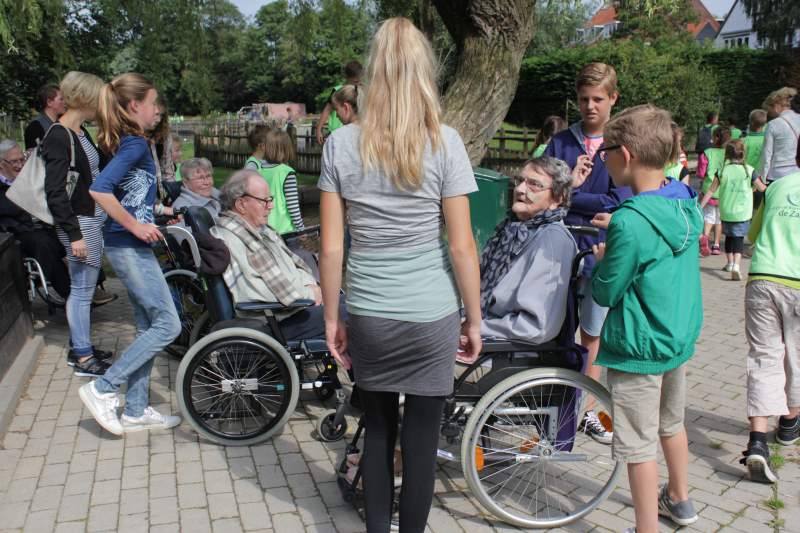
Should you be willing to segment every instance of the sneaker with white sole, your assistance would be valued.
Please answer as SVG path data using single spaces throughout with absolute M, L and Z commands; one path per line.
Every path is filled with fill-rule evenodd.
M 180 424 L 181 420 L 180 416 L 164 415 L 149 406 L 145 408 L 142 416 L 138 417 L 131 417 L 125 414 L 122 415 L 122 429 L 127 433 L 145 430 L 160 429 L 169 429 Z
M 658 504 L 660 515 L 667 517 L 675 523 L 681 526 L 687 526 L 696 522 L 699 518 L 690 499 L 677 502 L 672 501 L 669 496 L 668 485 L 664 483 L 660 490 Z
M 580 425 L 579 430 L 584 432 L 597 442 L 604 444 L 611 444 L 613 436 L 613 432 L 608 431 L 599 419 L 596 413 L 592 410 L 587 410 Z
M 115 435 L 123 435 L 123 428 L 117 415 L 116 410 L 119 404 L 119 398 L 117 393 L 100 393 L 95 386 L 95 380 L 80 387 L 78 392 L 81 400 L 101 427 Z
M 722 271 L 727 272 L 731 272 L 733 268 L 734 263 L 726 263 L 726 264 L 722 269 Z
M 778 479 L 777 475 L 773 471 L 770 464 L 769 448 L 765 442 L 757 441 L 749 441 L 747 450 L 743 452 L 744 458 L 740 460 L 740 464 L 744 464 L 748 471 L 748 476 L 751 481 L 768 484 L 775 483 Z
M 731 279 L 734 281 L 741 281 L 742 278 L 740 270 L 740 266 L 738 264 L 734 264 L 730 272 L 731 272 Z

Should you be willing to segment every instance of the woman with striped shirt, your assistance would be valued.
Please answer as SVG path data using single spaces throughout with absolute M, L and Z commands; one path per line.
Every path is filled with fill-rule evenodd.
M 58 236 L 66 251 L 71 282 L 71 287 L 66 306 L 72 349 L 68 363 L 73 365 L 77 376 L 102 376 L 109 364 L 104 361 L 111 353 L 95 350 L 91 342 L 91 324 L 90 315 L 92 300 L 102 265 L 103 244 L 102 227 L 106 215 L 89 193 L 89 188 L 99 172 L 100 155 L 82 123 L 95 118 L 103 81 L 95 75 L 72 71 L 68 73 L 61 82 L 60 89 L 68 110 L 53 127 L 42 143 L 42 152 L 46 166 L 45 189 L 48 206 L 53 216 Z M 70 166 L 74 154 L 74 167 Z

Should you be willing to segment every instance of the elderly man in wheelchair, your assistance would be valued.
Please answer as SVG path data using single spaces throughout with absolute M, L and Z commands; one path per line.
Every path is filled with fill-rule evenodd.
M 282 427 L 294 410 L 300 390 L 311 390 L 323 400 L 336 393 L 341 403 L 345 399 L 337 374 L 337 366 L 326 348 L 320 289 L 308 266 L 287 248 L 280 236 L 265 224 L 272 205 L 269 187 L 255 171 L 242 170 L 233 174 L 221 190 L 222 211 L 216 223 L 206 209 L 197 206 L 188 208 L 185 218 L 194 236 L 211 235 L 223 241 L 230 252 L 230 263 L 222 275 L 209 275 L 201 271 L 200 278 L 206 290 L 206 306 L 213 326 L 210 333 L 193 344 L 181 361 L 178 373 L 178 401 L 190 424 L 205 438 L 227 445 L 248 445 L 266 440 Z
M 545 156 L 526 163 L 515 180 L 514 199 L 509 217 L 499 224 L 481 256 L 481 289 L 483 352 L 473 361 L 458 350 L 454 392 L 446 401 L 438 457 L 447 461 L 459 461 L 468 487 L 485 509 L 506 522 L 529 528 L 564 526 L 590 512 L 612 491 L 620 468 L 611 457 L 610 449 L 579 430 L 579 422 L 590 398 L 598 412 L 610 413 L 610 398 L 603 386 L 584 375 L 585 351 L 574 341 L 577 328 L 577 286 L 581 262 L 588 251 L 579 252 L 570 231 L 598 235 L 595 228 L 566 227 L 563 222 L 571 194 L 571 174 L 565 162 Z M 365 429 L 362 419 L 339 468 L 339 485 L 345 499 L 359 505 L 361 499 L 358 440 Z M 344 417 L 342 412 L 328 414 L 326 420 L 333 428 Z

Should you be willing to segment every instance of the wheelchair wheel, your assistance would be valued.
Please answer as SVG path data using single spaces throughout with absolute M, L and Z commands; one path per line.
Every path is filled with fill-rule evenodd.
M 190 339 L 195 323 L 205 311 L 205 295 L 195 272 L 184 270 L 173 270 L 165 273 L 165 279 L 172 295 L 181 324 L 181 334 L 164 350 L 169 354 L 178 357 L 182 357 L 191 345 Z
M 237 446 L 253 445 L 265 441 L 282 428 L 292 414 L 298 401 L 299 381 L 296 368 L 289 354 L 276 340 L 261 332 L 250 329 L 233 327 L 211 333 L 192 346 L 181 361 L 176 378 L 179 407 L 183 415 L 200 435 L 219 444 Z
M 336 416 L 336 412 L 333 412 L 326 415 L 320 419 L 317 428 L 317 432 L 321 440 L 325 442 L 334 442 L 343 438 L 347 432 L 348 426 L 346 420 L 343 419 L 341 424 L 338 426 L 333 425 Z
M 211 322 L 211 317 L 209 311 L 204 311 L 195 321 L 191 330 L 189 340 L 189 346 L 193 345 L 200 339 L 209 333 L 213 325 Z
M 485 509 L 503 521 L 525 528 L 548 528 L 564 526 L 588 514 L 613 491 L 622 464 L 613 460 L 610 446 L 598 443 L 577 428 L 584 411 L 582 407 L 589 396 L 595 399 L 594 410 L 611 414 L 611 397 L 602 385 L 574 371 L 557 368 L 541 368 L 521 372 L 498 383 L 484 395 L 474 408 L 465 426 L 461 449 L 463 473 L 470 489 Z

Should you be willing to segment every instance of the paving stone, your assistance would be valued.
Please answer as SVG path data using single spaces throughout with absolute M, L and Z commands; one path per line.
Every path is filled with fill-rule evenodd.
M 62 497 L 59 509 L 58 518 L 58 522 L 67 522 L 77 520 L 86 520 L 89 508 L 89 493 L 84 494 L 72 495 Z
M 201 453 L 203 468 L 205 470 L 223 470 L 228 469 L 227 458 L 224 452 L 221 449 L 217 448 L 216 449 L 208 450 Z
M 37 482 L 37 478 L 26 478 L 12 481 L 10 485 L 7 488 L 7 493 L 3 501 L 5 503 L 13 503 L 26 502 L 32 499 L 36 490 Z
M 30 457 L 28 458 L 21 458 L 18 462 L 12 479 L 38 478 L 44 465 L 44 457 Z
M 288 475 L 308 472 L 308 467 L 302 456 L 298 453 L 288 453 L 286 454 L 280 455 L 280 463 L 284 473 Z
M 195 462 L 181 462 L 177 463 L 177 479 L 178 483 L 183 484 L 201 482 L 204 480 L 202 465 L 199 461 Z
M 94 476 L 93 472 L 80 472 L 82 473 L 69 474 L 64 485 L 64 495 L 68 496 L 80 494 L 88 494 L 91 492 Z
M 234 533 L 243 531 L 242 527 L 238 519 L 227 518 L 229 519 L 224 519 L 214 520 L 212 523 L 212 529 L 214 533 Z
M 25 525 L 26 517 L 29 506 L 29 502 L 10 503 L 4 503 L 0 504 L 0 517 L 2 517 L 3 527 L 10 529 L 20 528 Z
M 256 467 L 252 458 L 253 457 L 247 456 L 228 458 L 229 472 L 233 479 L 240 479 L 256 477 L 257 473 Z
M 146 513 L 148 509 L 148 490 L 145 488 L 137 488 L 135 489 L 126 489 L 121 491 L 120 496 L 120 514 L 125 515 L 132 515 Z
M 123 470 L 121 487 L 124 489 L 141 488 L 148 487 L 149 483 L 149 466 L 137 466 L 135 467 L 128 467 Z
M 28 513 L 23 530 L 27 533 L 49 533 L 54 531 L 57 514 L 57 509 L 47 509 L 49 510 L 36 511 Z
M 217 471 L 205 471 L 204 478 L 206 489 L 209 494 L 222 493 L 233 493 L 233 488 L 230 476 L 226 470 L 219 470 Z
M 190 531 L 200 533 L 212 531 L 208 514 L 205 509 L 182 509 L 180 512 L 181 531 Z
M 149 451 L 147 447 L 141 446 L 143 447 L 126 448 L 124 451 L 124 458 L 123 467 L 142 466 L 148 464 L 150 457 Z
M 166 524 L 177 523 L 179 520 L 178 502 L 177 497 L 166 497 L 162 498 L 152 499 L 149 502 L 149 518 L 151 524 Z
M 208 494 L 209 513 L 212 520 L 223 518 L 238 517 L 238 510 L 235 497 L 232 493 L 223 493 L 221 494 Z
M 119 519 L 118 532 L 131 533 L 147 533 L 149 529 L 149 525 L 146 513 L 139 513 L 137 514 L 120 514 Z
M 151 525 L 150 529 L 150 533 L 180 533 L 180 523 L 175 523 L 156 525 Z
M 317 490 L 314 482 L 312 478 L 309 474 L 293 474 L 287 476 L 287 481 L 292 493 L 295 498 L 304 498 L 317 495 Z
M 23 450 L 22 457 L 30 457 L 43 456 L 47 455 L 51 442 L 49 438 L 29 438 Z
M 272 523 L 271 516 L 268 511 L 266 505 L 263 501 L 248 503 L 239 503 L 239 511 L 242 524 L 245 530 L 254 530 L 271 527 Z
M 296 508 L 293 497 L 289 491 L 288 487 L 268 488 L 264 494 L 265 501 L 269 510 L 272 515 L 283 513 L 294 512 Z
M 175 469 L 176 459 L 174 453 L 161 453 L 150 456 L 150 469 L 152 473 L 156 474 L 175 473 Z
M 121 479 L 122 467 L 122 459 L 111 459 L 107 460 L 98 460 L 95 471 L 95 477 L 97 481 L 100 481 L 116 479 Z
M 118 503 L 120 499 L 120 480 L 108 480 L 104 481 L 99 481 L 94 484 L 91 501 L 92 506 Z
M 87 531 L 97 531 L 116 530 L 118 525 L 119 505 L 114 503 L 104 505 L 92 506 L 89 513 L 89 518 L 87 526 Z
M 258 475 L 259 485 L 264 489 L 276 487 L 286 486 L 287 482 L 282 470 L 279 465 L 267 465 L 258 468 Z
M 190 484 L 178 484 L 178 497 L 180 508 L 185 509 L 199 507 L 206 507 L 207 503 L 206 492 L 205 487 L 203 483 L 194 483 Z
M 50 486 L 48 487 L 41 487 L 36 490 L 30 508 L 31 511 L 51 510 L 57 510 L 59 507 L 61 497 L 64 490 L 64 486 Z
M 303 523 L 308 526 L 314 524 L 330 522 L 331 518 L 321 498 L 317 496 L 312 497 L 300 498 L 295 500 L 298 512 Z
M 68 475 L 69 465 L 66 463 L 61 463 L 59 464 L 46 464 L 43 468 L 39 480 L 39 486 L 64 485 Z

